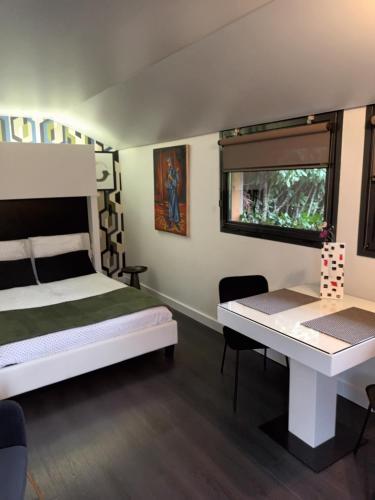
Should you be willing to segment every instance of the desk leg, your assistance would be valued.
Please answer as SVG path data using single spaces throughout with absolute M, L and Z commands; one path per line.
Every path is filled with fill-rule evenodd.
M 313 470 L 319 472 L 352 451 L 358 438 L 358 433 L 336 421 L 337 382 L 335 377 L 328 377 L 290 358 L 289 412 L 261 425 L 261 429 L 270 437 Z
M 289 413 L 289 419 L 288 428 L 290 432 L 312 447 L 316 447 L 335 436 L 336 418 L 337 382 L 335 377 L 328 377 L 292 359 L 291 358 L 290 363 Z

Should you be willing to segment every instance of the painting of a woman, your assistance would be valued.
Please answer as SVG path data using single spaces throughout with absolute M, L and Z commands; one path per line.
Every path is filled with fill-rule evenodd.
M 155 229 L 185 236 L 187 235 L 187 215 L 188 210 L 187 195 L 187 181 L 188 177 L 187 152 L 188 146 L 182 145 L 163 148 L 158 149 L 154 149 L 154 200 L 155 222 Z
M 178 192 L 177 190 L 179 181 L 179 177 L 177 169 L 174 166 L 171 159 L 169 157 L 167 160 L 168 169 L 167 178 L 168 200 L 168 214 L 169 228 L 176 224 L 177 228 L 180 221 L 180 216 L 178 196 Z

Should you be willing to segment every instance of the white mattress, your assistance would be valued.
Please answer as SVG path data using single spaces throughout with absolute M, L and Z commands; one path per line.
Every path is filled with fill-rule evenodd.
M 165 307 L 161 306 L 83 327 L 70 329 L 0 346 L 0 367 L 26 362 L 38 358 L 50 355 L 55 353 L 72 349 L 94 342 L 100 341 L 164 323 L 172 319 L 171 312 Z M 108 292 L 127 286 L 100 273 L 89 275 L 45 284 L 22 287 L 5 290 L 0 290 L 0 311 L 37 307 L 80 299 Z

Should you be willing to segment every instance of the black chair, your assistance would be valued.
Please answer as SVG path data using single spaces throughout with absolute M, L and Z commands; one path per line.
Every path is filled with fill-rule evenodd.
M 19 404 L 13 401 L 6 401 L 0 401 L 0 498 L 3 500 L 22 500 L 24 497 L 27 473 L 27 455 L 25 425 L 23 411 Z
M 366 392 L 369 400 L 369 404 L 365 419 L 362 428 L 356 445 L 354 449 L 354 454 L 356 454 L 361 444 L 362 438 L 366 428 L 370 415 L 372 411 L 375 411 L 375 384 L 373 384 L 366 387 Z
M 268 292 L 268 283 L 265 277 L 258 275 L 252 275 L 248 276 L 236 276 L 223 278 L 219 283 L 219 297 L 221 303 L 239 299 L 259 294 Z M 234 413 L 237 408 L 238 380 L 239 362 L 239 354 L 241 350 L 264 349 L 264 370 L 266 369 L 267 363 L 267 347 L 260 343 L 224 325 L 223 332 L 225 341 L 221 367 L 221 373 L 223 373 L 226 351 L 228 346 L 236 351 L 236 367 L 233 406 Z

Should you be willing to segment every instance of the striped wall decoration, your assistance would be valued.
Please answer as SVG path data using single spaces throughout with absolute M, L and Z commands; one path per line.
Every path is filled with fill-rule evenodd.
M 115 168 L 115 189 L 108 191 L 99 191 L 98 203 L 99 207 L 100 239 L 101 248 L 102 266 L 105 273 L 114 278 L 118 278 L 122 275 L 121 271 L 125 264 L 124 225 L 124 209 L 121 196 L 122 183 L 118 152 L 113 152 Z M 36 119 L 28 117 L 8 116 L 0 116 L 0 142 L 42 143 L 55 144 L 65 143 L 70 144 L 93 144 L 96 151 L 113 151 L 111 148 L 69 127 L 50 119 Z

